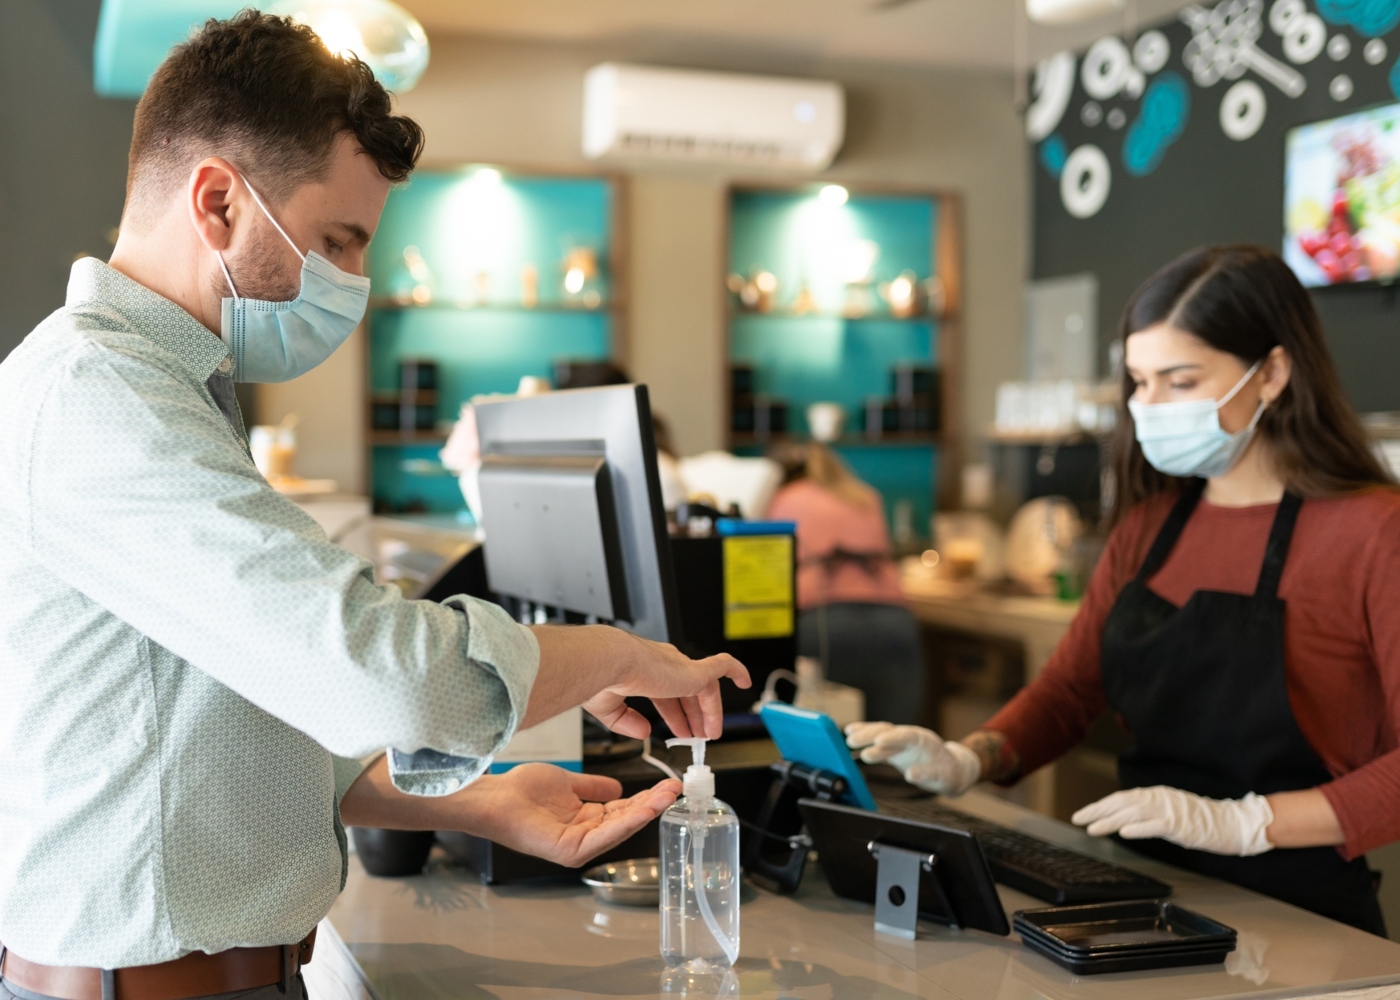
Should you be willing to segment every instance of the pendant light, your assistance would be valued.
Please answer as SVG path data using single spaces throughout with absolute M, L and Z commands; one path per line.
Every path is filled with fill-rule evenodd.
M 1025 0 L 1026 12 L 1031 21 L 1041 24 L 1067 24 L 1107 15 L 1123 9 L 1124 0 Z
M 419 81 L 429 62 L 428 38 L 420 23 L 407 11 L 389 0 L 279 0 L 268 8 L 268 12 L 286 16 L 311 28 L 332 52 L 353 54 L 370 66 L 379 82 L 388 90 L 399 93 L 409 90 Z

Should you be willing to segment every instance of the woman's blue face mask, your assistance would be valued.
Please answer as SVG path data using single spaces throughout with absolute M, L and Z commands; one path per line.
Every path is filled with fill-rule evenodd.
M 1150 404 L 1130 399 L 1127 405 L 1134 420 L 1136 437 L 1148 462 L 1161 473 L 1178 477 L 1214 477 L 1222 475 L 1234 466 L 1252 439 L 1265 407 L 1262 399 L 1249 425 L 1234 435 L 1227 432 L 1219 424 L 1219 410 L 1234 397 L 1263 364 L 1262 359 L 1255 363 L 1226 395 L 1218 401 L 1212 398 Z
M 293 300 L 277 302 L 239 297 L 221 253 L 218 259 L 233 296 L 222 300 L 221 332 L 234 358 L 234 376 L 241 382 L 281 382 L 293 379 L 324 362 L 351 334 L 366 312 L 370 287 L 370 279 L 346 273 L 315 252 L 302 253 L 273 216 L 255 190 L 242 178 L 259 207 L 302 259 L 300 294 Z

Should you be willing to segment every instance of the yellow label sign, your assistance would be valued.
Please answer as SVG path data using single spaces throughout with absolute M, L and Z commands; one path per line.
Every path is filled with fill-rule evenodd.
M 749 639 L 783 637 L 793 634 L 794 628 L 793 558 L 793 535 L 729 536 L 723 540 L 725 624 L 725 639 Z

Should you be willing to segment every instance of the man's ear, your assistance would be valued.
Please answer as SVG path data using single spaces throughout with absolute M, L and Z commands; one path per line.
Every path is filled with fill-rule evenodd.
M 239 172 L 227 161 L 219 157 L 210 157 L 200 162 L 192 169 L 186 191 L 186 201 L 191 221 L 202 242 L 212 251 L 228 250 L 232 236 L 232 226 L 240 209 L 234 202 L 234 192 L 241 182 Z

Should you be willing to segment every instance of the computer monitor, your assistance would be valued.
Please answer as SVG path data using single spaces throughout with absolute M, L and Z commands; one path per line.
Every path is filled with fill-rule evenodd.
M 554 392 L 538 396 L 481 401 L 475 405 L 482 461 L 479 477 L 487 575 L 492 592 L 540 607 L 608 621 L 652 641 L 675 641 L 680 629 L 647 387 L 622 385 Z

